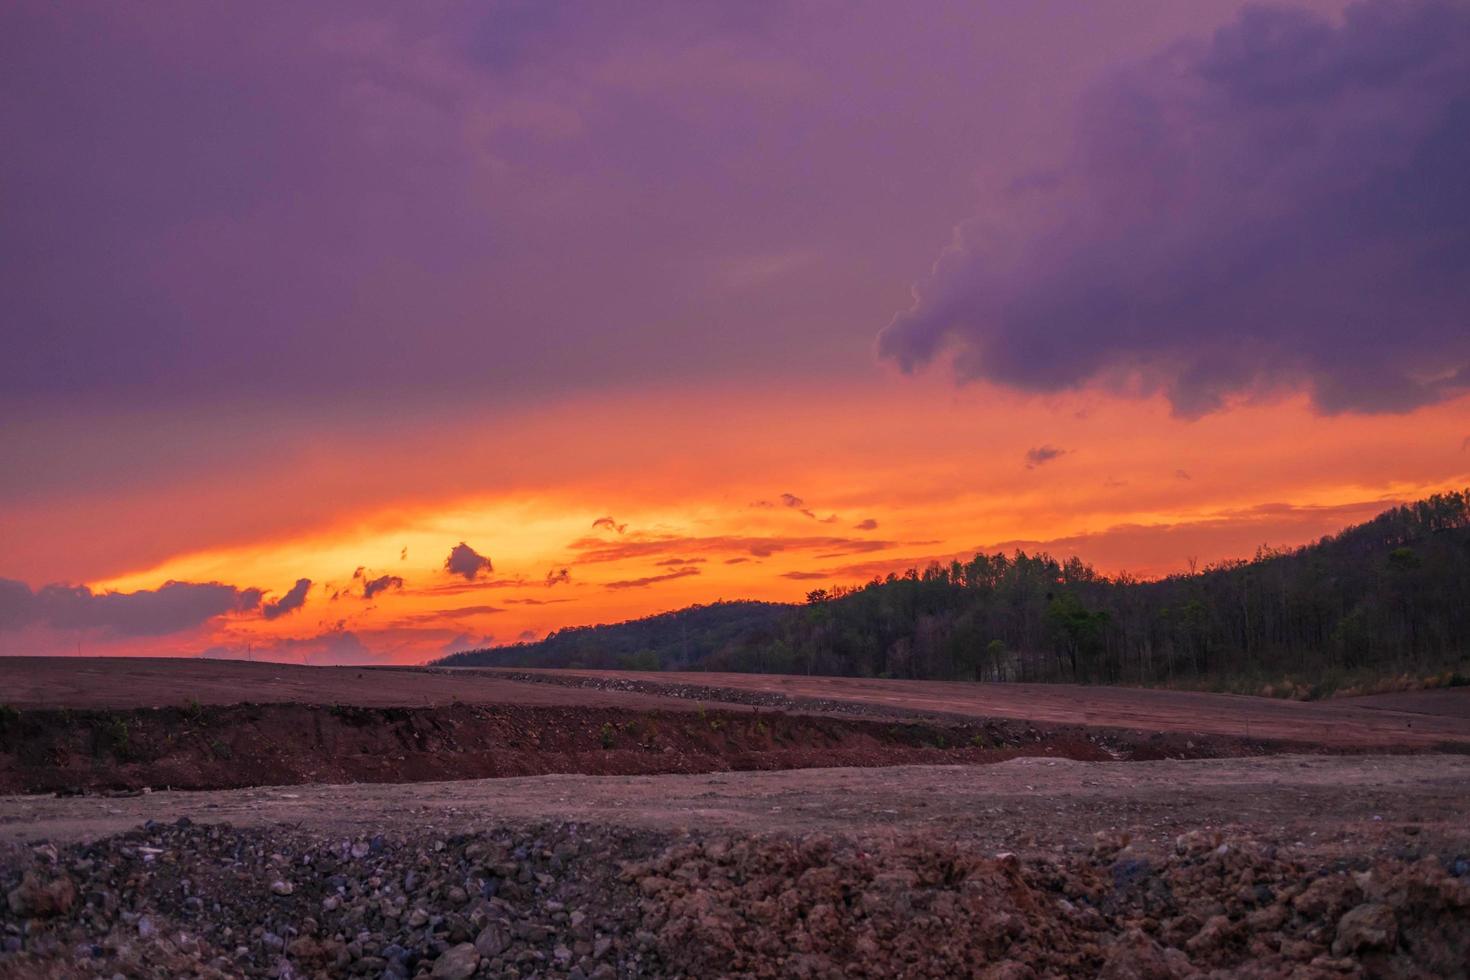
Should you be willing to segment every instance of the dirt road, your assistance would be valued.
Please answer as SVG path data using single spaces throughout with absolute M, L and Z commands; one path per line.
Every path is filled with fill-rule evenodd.
M 927 766 L 648 776 L 550 776 L 410 784 L 315 785 L 208 792 L 157 792 L 127 798 L 0 796 L 0 840 L 80 840 L 115 833 L 147 820 L 191 819 L 248 826 L 282 823 L 332 833 L 469 833 L 519 821 L 563 820 L 652 829 L 748 832 L 838 832 L 849 835 L 923 833 L 1011 850 L 1084 841 L 1102 829 L 1129 832 L 1141 841 L 1166 842 L 1187 828 L 1247 826 L 1285 843 L 1319 844 L 1415 826 L 1416 843 L 1436 839 L 1455 853 L 1470 851 L 1470 826 L 1463 822 L 1465 801 L 1470 799 L 1470 758 L 1437 756 L 1275 756 L 1270 758 L 1114 763 L 1028 758 L 983 767 Z

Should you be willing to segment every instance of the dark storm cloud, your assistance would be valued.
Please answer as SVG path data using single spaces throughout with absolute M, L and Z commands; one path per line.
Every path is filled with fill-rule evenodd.
M 1032 469 L 1050 462 L 1066 454 L 1067 450 L 1062 449 L 1048 445 L 1038 446 L 1027 451 L 1025 455 L 1026 468 Z
M 22 582 L 0 579 L 0 630 L 13 630 L 33 626 L 61 630 L 100 630 L 112 635 L 138 637 L 166 635 L 196 627 L 218 616 L 255 610 L 260 604 L 260 589 L 242 589 L 216 582 L 206 583 L 168 582 L 157 589 L 127 593 L 115 592 L 93 593 L 87 586 L 47 585 L 34 592 Z
M 305 603 L 307 594 L 312 584 L 311 580 L 307 578 L 302 578 L 297 580 L 293 587 L 278 600 L 267 602 L 262 605 L 262 615 L 269 620 L 273 620 L 302 607 Z
M 469 581 L 474 580 L 481 572 L 493 572 L 493 565 L 490 558 L 482 555 L 464 542 L 460 542 L 451 551 L 444 563 L 444 568 L 452 574 L 460 576 Z
M 1372 0 L 1349 7 L 1341 24 L 1289 7 L 1250 7 L 1207 40 L 1175 45 L 1137 68 L 1113 74 L 1084 100 L 1074 155 L 1052 180 L 1026 189 L 1008 204 L 1026 211 L 1003 229 L 977 220 L 962 227 L 906 310 L 878 338 L 881 355 L 910 371 L 952 352 L 955 375 L 1044 393 L 1100 382 L 1165 392 L 1177 415 L 1193 417 L 1219 409 L 1229 397 L 1304 386 L 1320 412 L 1398 412 L 1465 391 L 1470 363 L 1470 78 L 1470 5 L 1442 0 Z

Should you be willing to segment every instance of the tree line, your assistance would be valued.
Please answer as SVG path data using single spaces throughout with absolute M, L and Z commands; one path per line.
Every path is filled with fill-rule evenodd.
M 985 554 L 875 579 L 860 586 L 813 590 L 803 606 L 722 602 L 614 626 L 558 631 L 539 643 L 478 652 L 479 662 L 768 672 L 963 680 L 1170 683 L 1230 675 L 1303 676 L 1333 672 L 1396 674 L 1454 667 L 1470 656 L 1470 491 L 1456 491 L 1390 510 L 1372 520 L 1298 549 L 1274 550 L 1155 580 L 1102 575 L 1085 562 L 1038 553 Z

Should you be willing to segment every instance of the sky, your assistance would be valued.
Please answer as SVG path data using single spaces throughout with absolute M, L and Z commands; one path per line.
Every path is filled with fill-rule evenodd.
M 1397 503 L 1470 483 L 1470 3 L 1433 0 L 1244 4 L 1230 0 L 1038 0 L 1028 3 L 422 2 L 64 4 L 15 0 L 0 15 L 0 654 L 204 655 L 319 663 L 397 663 L 720 599 L 782 600 L 981 550 L 1044 549 L 1145 578 L 1312 541 Z

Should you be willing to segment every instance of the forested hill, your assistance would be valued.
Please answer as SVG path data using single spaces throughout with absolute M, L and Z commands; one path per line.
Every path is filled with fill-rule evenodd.
M 1061 562 L 1046 554 L 978 554 L 970 562 L 935 565 L 857 587 L 813 591 L 804 606 L 721 602 L 627 623 L 557 631 L 541 642 L 454 655 L 440 663 L 724 670 L 955 679 L 1044 680 L 1126 683 L 1184 682 L 1221 676 L 1318 677 L 1346 672 L 1374 674 L 1426 673 L 1456 668 L 1470 658 L 1470 490 L 1432 496 L 1296 550 L 1272 551 L 1155 581 L 1105 577 L 1075 558 Z
M 702 664 L 716 653 L 738 645 L 774 642 L 783 617 L 802 607 L 790 605 L 752 601 L 736 601 L 694 606 L 622 623 L 566 628 L 553 632 L 540 641 L 456 653 L 435 662 L 442 666 L 471 666 L 596 667 L 649 670 L 702 669 Z

